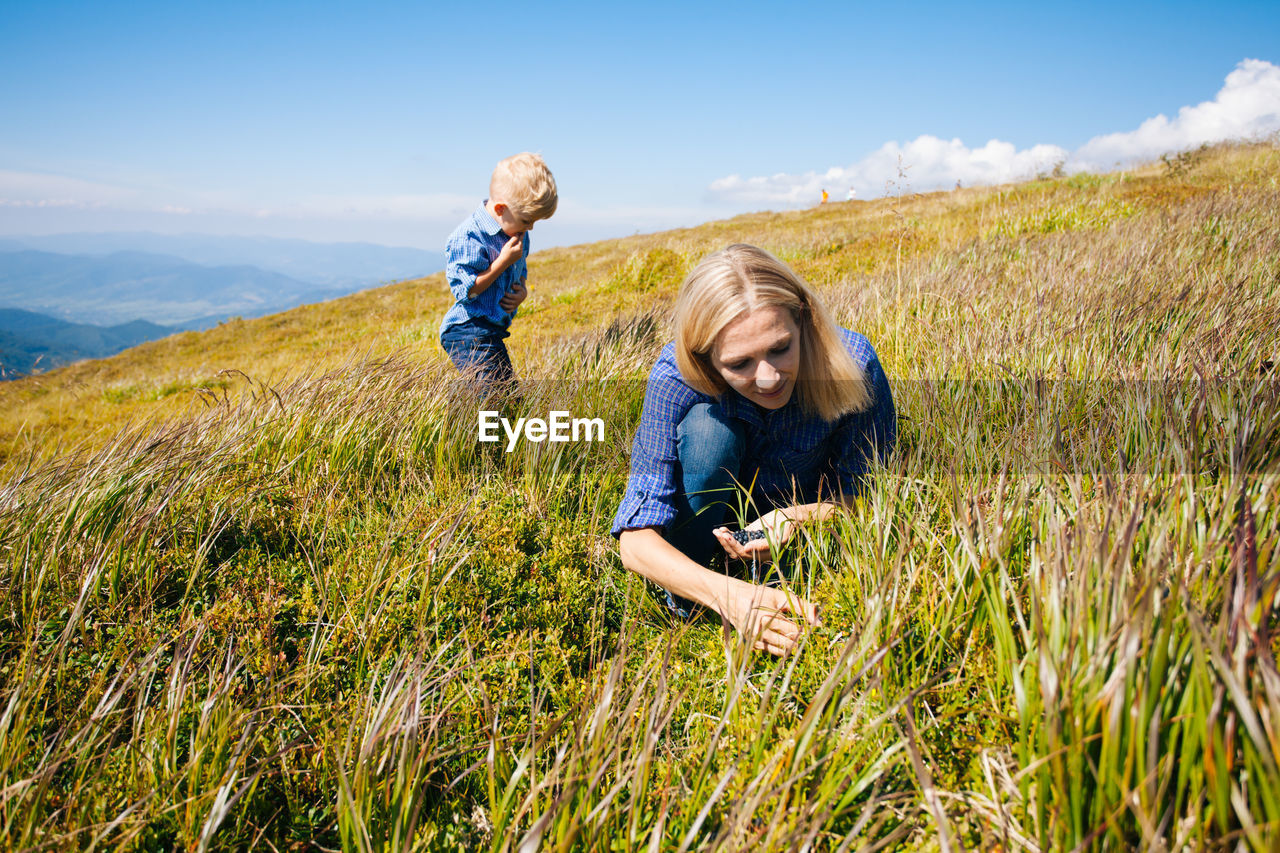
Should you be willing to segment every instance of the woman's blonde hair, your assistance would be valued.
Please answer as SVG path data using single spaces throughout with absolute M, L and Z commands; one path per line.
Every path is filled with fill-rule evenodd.
M 490 187 L 490 197 L 508 205 L 515 214 L 531 222 L 548 218 L 555 212 L 558 204 L 558 192 L 554 178 L 542 157 L 536 154 L 525 152 L 504 159 L 497 164 L 491 176 Z
M 795 393 L 804 412 L 830 422 L 847 413 L 865 410 L 872 403 L 864 371 L 849 355 L 836 325 L 816 294 L 787 265 L 768 252 L 748 244 L 734 244 L 703 259 L 683 281 L 675 307 L 675 351 L 678 367 L 686 382 L 697 391 L 717 397 L 729 387 L 711 362 L 710 353 L 721 331 L 742 314 L 767 306 L 786 307 L 800 331 L 800 356 Z

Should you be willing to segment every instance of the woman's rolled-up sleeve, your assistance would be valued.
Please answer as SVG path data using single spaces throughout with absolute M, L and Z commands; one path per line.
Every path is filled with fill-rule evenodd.
M 666 529 L 675 519 L 679 472 L 676 442 L 676 428 L 699 396 L 685 385 L 661 359 L 649 376 L 641 419 L 632 448 L 631 466 L 625 493 L 613 523 L 612 532 L 615 537 L 625 530 L 648 528 Z

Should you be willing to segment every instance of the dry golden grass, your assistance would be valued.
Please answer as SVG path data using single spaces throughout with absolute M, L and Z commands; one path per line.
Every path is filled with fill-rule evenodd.
M 531 293 L 508 341 L 519 372 L 532 376 L 556 364 L 561 346 L 605 328 L 612 320 L 669 306 L 682 275 L 702 255 L 733 242 L 749 242 L 771 250 L 850 310 L 866 308 L 865 290 L 881 291 L 888 280 L 900 285 L 905 266 L 924 257 L 943 267 L 962 258 L 975 242 L 1003 234 L 1014 239 L 1061 231 L 1096 230 L 1136 216 L 1174 216 L 1181 207 L 1200 201 L 1275 190 L 1280 167 L 1274 146 L 1219 146 L 1176 173 L 1159 165 L 1123 173 L 1038 180 L 1022 184 L 834 203 L 799 211 L 753 213 L 696 227 L 535 252 L 530 261 Z M 99 445 L 123 426 L 171 416 L 201 402 L 202 393 L 231 394 L 238 385 L 225 372 L 239 372 L 271 385 L 348 363 L 353 357 L 400 352 L 450 370 L 436 340 L 437 323 L 451 300 L 441 273 L 262 318 L 230 321 L 205 332 L 188 332 L 137 347 L 111 358 L 84 362 L 20 381 L 0 384 L 0 461 L 48 457 L 75 444 Z
M 475 441 L 476 404 L 435 349 L 435 327 L 448 297 L 439 276 L 176 339 L 4 388 L 5 417 L 29 407 L 31 453 L 86 439 L 99 450 L 61 455 L 0 484 L 0 835 L 15 849 L 641 849 L 1275 850 L 1280 836 L 1280 690 L 1276 544 L 1280 539 L 1280 415 L 1273 372 L 1280 301 L 1280 152 L 1229 146 L 1155 169 L 750 216 L 682 231 L 550 251 L 534 256 L 535 293 L 512 338 L 521 373 L 560 381 L 524 384 L 518 414 L 560 407 L 603 417 L 609 440 L 575 446 L 527 443 L 510 454 Z M 621 498 L 643 392 L 642 376 L 668 331 L 666 306 L 684 269 L 705 251 L 738 239 L 768 246 L 814 279 L 838 319 L 870 337 L 891 378 L 900 427 L 895 455 L 871 474 L 852 509 L 798 533 L 784 584 L 823 608 L 798 654 L 774 662 L 710 618 L 677 628 L 645 583 L 622 567 L 608 524 Z M 106 439 L 124 418 L 154 418 L 194 404 L 196 411 Z

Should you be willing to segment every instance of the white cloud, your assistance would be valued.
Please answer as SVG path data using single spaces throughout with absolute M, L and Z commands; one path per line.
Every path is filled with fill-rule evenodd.
M 1013 144 L 993 139 L 981 148 L 969 149 L 958 138 L 948 141 L 929 135 L 924 135 L 904 145 L 891 141 L 864 159 L 848 167 L 834 167 L 822 173 L 812 172 L 801 175 L 780 174 L 765 178 L 742 178 L 736 175 L 713 181 L 709 192 L 717 200 L 782 204 L 813 203 L 825 188 L 835 199 L 843 199 L 848 189 L 853 187 L 859 196 L 877 196 L 895 189 L 925 190 L 953 186 L 957 180 L 967 184 L 1005 182 L 1052 167 L 1068 155 L 1064 149 L 1051 145 L 1039 145 L 1019 152 Z
M 1095 137 L 1071 155 L 1067 165 L 1074 170 L 1104 170 L 1141 160 L 1151 160 L 1166 152 L 1183 150 L 1227 139 L 1261 138 L 1280 130 L 1280 67 L 1262 60 L 1245 59 L 1227 76 L 1224 86 L 1213 100 L 1182 107 L 1174 120 L 1160 114 L 1143 122 L 1136 130 Z
M 957 181 L 967 185 L 1001 183 L 1030 177 L 1062 163 L 1071 171 L 1111 169 L 1116 165 L 1153 159 L 1161 154 L 1227 139 L 1264 137 L 1280 130 L 1280 67 L 1262 60 L 1246 59 L 1230 74 L 1214 100 L 1181 109 L 1173 121 L 1162 115 L 1146 120 L 1137 130 L 1095 137 L 1074 153 L 1056 145 L 1043 144 L 1020 150 L 1010 143 L 993 139 L 980 148 L 968 148 L 959 138 L 946 141 L 927 134 L 904 144 L 889 142 L 853 165 L 815 172 L 744 178 L 736 174 L 713 181 L 708 190 L 712 200 L 738 204 L 790 205 L 814 203 L 825 188 L 835 200 L 843 199 L 851 186 L 859 196 L 879 196 L 897 188 L 924 191 L 954 186 Z
M 96 208 L 130 201 L 135 194 L 130 190 L 114 186 L 58 175 L 0 170 L 0 206 L 34 208 Z
M 89 210 L 105 208 L 139 214 L 154 213 L 186 217 L 194 215 L 240 216 L 258 219 L 396 219 L 425 222 L 465 217 L 477 203 L 477 197 L 446 194 L 400 195 L 317 195 L 301 198 L 261 198 L 252 193 L 239 193 L 222 189 L 210 191 L 178 191 L 162 188 L 143 189 L 89 181 L 62 175 L 0 170 L 0 208 L 63 208 Z

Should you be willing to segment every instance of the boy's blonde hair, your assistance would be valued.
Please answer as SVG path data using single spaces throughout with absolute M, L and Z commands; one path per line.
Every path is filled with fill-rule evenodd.
M 525 152 L 504 159 L 498 163 L 492 174 L 489 193 L 491 199 L 505 203 L 517 216 L 530 222 L 549 218 L 555 212 L 558 202 L 556 183 L 543 158 L 536 154 Z
M 766 251 L 750 245 L 736 243 L 703 259 L 684 280 L 675 305 L 675 353 L 678 367 L 688 385 L 705 394 L 719 396 L 729 388 L 710 360 L 710 353 L 721 331 L 743 313 L 767 306 L 786 307 L 800 330 L 800 356 L 796 389 L 804 413 L 831 422 L 845 414 L 867 409 L 872 401 L 865 374 L 848 353 L 838 328 L 815 293 L 784 263 Z

